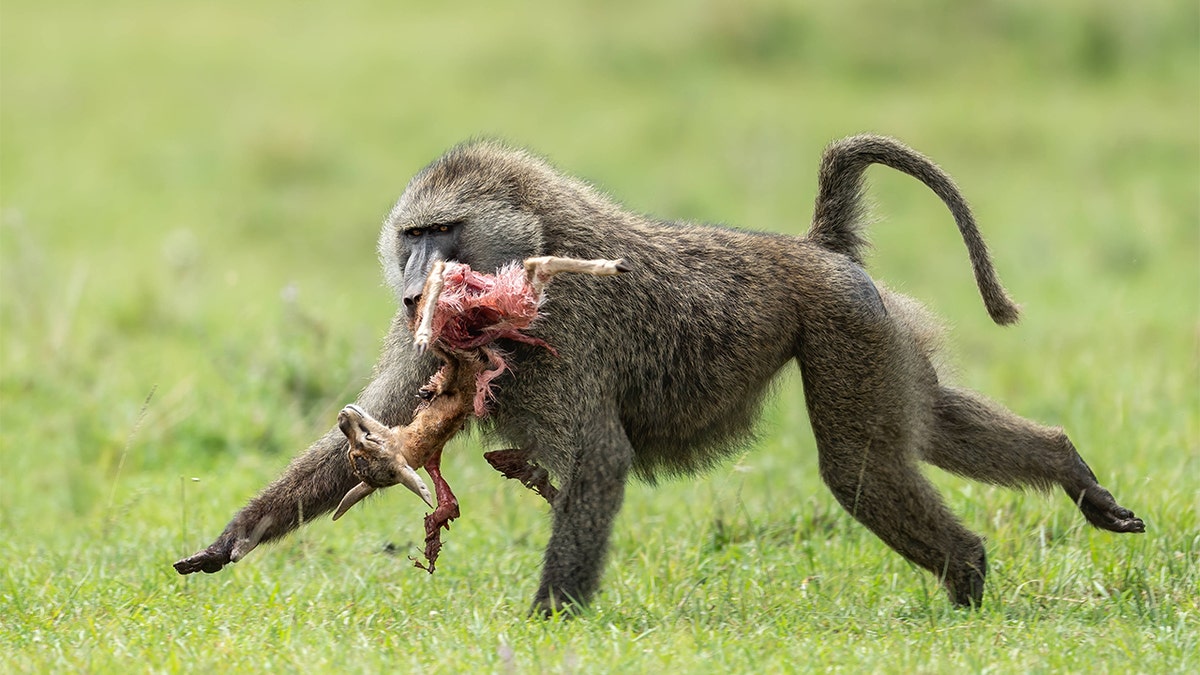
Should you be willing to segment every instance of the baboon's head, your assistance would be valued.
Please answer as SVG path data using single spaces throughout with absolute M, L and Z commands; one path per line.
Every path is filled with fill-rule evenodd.
M 552 245 L 559 246 L 571 233 L 587 230 L 583 222 L 620 213 L 617 205 L 583 181 L 562 174 L 540 157 L 495 141 L 476 141 L 457 146 L 419 172 L 410 182 L 384 222 L 377 247 L 386 279 L 412 317 L 429 271 L 437 259 L 464 263 L 481 272 L 493 273 L 506 264 L 542 255 L 579 255 L 573 251 L 548 250 Z
M 349 443 L 348 458 L 355 474 L 362 482 L 346 494 L 333 517 L 335 521 L 355 504 L 379 488 L 402 484 L 419 496 L 429 505 L 433 506 L 432 496 L 422 479 L 409 464 L 402 450 L 404 436 L 400 428 L 387 427 L 373 418 L 357 405 L 348 405 L 338 414 L 338 424 Z
M 543 210 L 553 190 L 553 186 L 563 180 L 545 162 L 525 152 L 494 142 L 477 142 L 456 147 L 415 175 L 383 224 L 378 250 L 387 280 L 412 317 L 431 266 L 439 259 L 465 263 L 480 271 L 492 272 L 505 264 L 542 253 Z

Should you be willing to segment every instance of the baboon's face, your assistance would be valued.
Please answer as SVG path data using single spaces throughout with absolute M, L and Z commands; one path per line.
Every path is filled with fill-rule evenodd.
M 402 248 L 407 257 L 404 262 L 402 276 L 403 286 L 401 298 L 409 319 L 413 319 L 419 306 L 422 291 L 433 265 L 439 261 L 457 261 L 461 260 L 460 243 L 464 223 L 460 221 L 438 223 L 427 225 L 413 225 L 400 231 L 398 235 L 398 246 Z
M 493 272 L 505 264 L 541 253 L 541 219 L 539 205 L 546 201 L 536 196 L 543 192 L 545 182 L 554 180 L 554 175 L 540 161 L 492 142 L 454 149 L 427 167 L 412 180 L 384 223 L 379 242 L 379 251 L 385 274 L 411 319 L 419 306 L 420 294 L 433 264 L 439 260 L 461 262 L 483 272 Z

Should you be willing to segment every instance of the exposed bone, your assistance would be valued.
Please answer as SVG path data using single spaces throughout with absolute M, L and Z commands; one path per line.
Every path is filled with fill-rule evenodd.
M 535 293 L 540 295 L 543 291 L 544 287 L 552 277 L 560 273 L 580 273 L 598 276 L 612 276 L 629 270 L 622 259 L 612 260 L 604 259 L 584 260 L 551 256 L 527 258 L 523 263 L 527 274 L 527 278 Z
M 445 279 L 445 261 L 438 260 L 433 266 L 426 280 L 422 293 L 423 300 L 420 310 L 420 320 L 414 332 L 414 346 L 419 354 L 423 354 L 434 340 L 432 325 L 435 309 L 444 287 Z

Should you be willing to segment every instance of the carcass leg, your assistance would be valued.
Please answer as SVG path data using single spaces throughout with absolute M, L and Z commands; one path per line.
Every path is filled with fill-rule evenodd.
M 431 574 L 435 571 L 437 558 L 442 546 L 440 532 L 442 528 L 450 530 L 450 522 L 461 515 L 457 499 L 442 475 L 440 468 L 442 451 L 440 447 L 430 458 L 424 466 L 434 484 L 437 505 L 433 512 L 425 516 L 425 555 L 427 565 L 413 559 L 415 566 L 425 570 Z

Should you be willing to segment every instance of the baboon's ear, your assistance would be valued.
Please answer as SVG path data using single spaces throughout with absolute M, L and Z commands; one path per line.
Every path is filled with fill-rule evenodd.
M 360 501 L 376 490 L 365 482 L 361 482 L 345 494 L 331 520 L 336 521 L 352 507 Z

